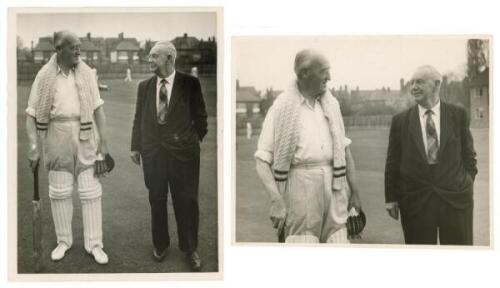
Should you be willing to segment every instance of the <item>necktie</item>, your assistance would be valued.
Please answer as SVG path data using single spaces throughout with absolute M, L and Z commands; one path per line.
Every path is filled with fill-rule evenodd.
M 425 113 L 426 117 L 426 125 L 427 147 L 427 159 L 429 164 L 436 164 L 437 162 L 437 156 L 439 148 L 438 136 L 437 133 L 436 129 L 435 124 L 432 118 L 433 111 L 428 109 Z
M 164 124 L 166 123 L 166 119 L 168 108 L 168 100 L 166 84 L 167 83 L 166 79 L 162 79 L 160 83 L 161 83 L 159 94 L 159 100 L 158 115 L 158 123 L 160 124 Z

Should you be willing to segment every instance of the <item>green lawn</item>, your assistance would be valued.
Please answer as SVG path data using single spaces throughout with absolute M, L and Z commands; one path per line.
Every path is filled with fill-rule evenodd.
M 384 204 L 384 173 L 386 153 L 388 141 L 388 129 L 351 129 L 346 133 L 354 141 L 351 147 L 356 164 L 358 184 L 360 188 L 363 208 L 367 215 L 368 221 L 361 240 L 356 243 L 399 244 L 403 244 L 404 240 L 400 223 L 394 220 L 387 215 Z M 250 141 L 243 136 L 237 136 L 236 141 L 236 222 L 236 242 L 276 242 L 276 237 L 269 218 L 269 202 L 265 191 L 255 171 L 255 162 L 253 157 L 257 144 L 258 137 L 254 136 Z M 479 174 L 477 175 L 475 183 L 474 230 L 474 245 L 490 245 L 489 188 L 489 154 L 488 129 L 476 129 L 472 131 L 477 152 Z
M 42 169 L 40 184 L 41 189 L 44 244 L 43 258 L 45 262 L 45 273 L 143 273 L 186 272 L 190 271 L 183 254 L 178 248 L 175 222 L 171 201 L 169 198 L 169 223 L 172 243 L 166 258 L 162 263 L 155 263 L 152 258 L 152 248 L 150 214 L 147 191 L 144 185 L 142 169 L 131 162 L 129 158 L 131 130 L 138 82 L 137 78 L 134 82 L 128 83 L 118 80 L 105 80 L 112 89 L 100 93 L 104 100 L 108 126 L 108 135 L 110 151 L 116 162 L 115 170 L 108 177 L 103 179 L 103 219 L 104 247 L 110 259 L 108 264 L 104 266 L 96 264 L 92 257 L 87 255 L 83 247 L 83 236 L 80 205 L 77 191 L 73 193 L 75 211 L 73 222 L 74 245 L 62 261 L 55 263 L 50 260 L 50 251 L 55 247 L 56 243 L 47 190 L 46 170 Z M 201 79 L 209 113 L 209 132 L 202 145 L 201 160 L 200 193 L 199 198 L 200 210 L 199 252 L 203 261 L 203 272 L 218 272 L 217 175 L 216 98 L 215 77 Z M 25 119 L 24 112 L 31 83 L 23 83 L 18 88 L 18 206 L 17 222 L 18 226 L 18 273 L 32 273 L 31 211 L 32 187 L 32 177 L 26 161 L 27 142 L 24 125 Z

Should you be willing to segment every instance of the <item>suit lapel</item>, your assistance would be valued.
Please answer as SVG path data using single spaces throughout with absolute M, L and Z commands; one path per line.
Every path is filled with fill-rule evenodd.
M 419 152 L 424 160 L 427 161 L 427 157 L 425 151 L 424 143 L 423 142 L 422 129 L 419 117 L 418 108 L 417 104 L 410 110 L 409 121 L 409 129 L 411 136 L 417 147 L 418 152 Z
M 177 71 L 174 77 L 174 79 L 172 89 L 171 98 L 169 102 L 168 111 L 168 115 L 172 114 L 170 112 L 172 111 L 176 104 L 180 99 L 179 99 L 182 95 L 182 89 L 183 83 L 184 85 L 183 79 L 178 71 Z
M 157 121 L 157 114 L 158 116 L 156 101 L 156 90 L 157 78 L 155 75 L 154 77 L 149 83 L 147 90 L 147 94 L 150 112 L 151 112 L 151 116 Z
M 451 131 L 452 131 L 453 121 L 449 116 L 446 104 L 447 103 L 441 102 L 440 111 L 440 143 L 438 157 L 442 154 L 443 153 L 441 153 L 447 142 L 450 138 L 452 134 Z

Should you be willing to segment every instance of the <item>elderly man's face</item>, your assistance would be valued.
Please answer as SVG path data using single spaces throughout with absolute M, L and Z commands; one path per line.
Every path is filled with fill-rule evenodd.
M 74 35 L 66 35 L 63 41 L 63 44 L 59 47 L 57 51 L 59 58 L 60 64 L 69 67 L 73 67 L 77 65 L 80 60 L 80 47 L 81 43 L 78 37 Z
M 410 82 L 411 94 L 414 98 L 415 101 L 419 104 L 427 103 L 433 99 L 435 93 L 438 88 L 436 80 L 432 79 L 431 75 L 427 71 L 423 70 L 418 70 L 413 76 Z
M 327 91 L 327 81 L 331 80 L 330 71 L 330 67 L 329 63 L 326 59 L 320 58 L 315 60 L 311 67 L 310 66 L 309 72 L 306 78 L 307 84 L 311 91 L 313 95 L 320 95 Z
M 168 52 L 164 47 L 160 46 L 157 45 L 152 48 L 149 54 L 150 71 L 154 72 L 158 75 L 164 76 L 165 73 L 166 75 L 167 65 L 168 67 L 170 60 L 169 62 Z

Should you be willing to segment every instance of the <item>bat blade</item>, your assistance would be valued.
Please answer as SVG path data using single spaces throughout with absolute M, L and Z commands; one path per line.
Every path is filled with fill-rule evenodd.
M 43 269 L 42 258 L 42 230 L 41 207 L 41 201 L 32 200 L 32 217 L 33 239 L 33 258 L 34 268 L 35 272 L 39 272 Z
M 41 206 L 41 201 L 39 195 L 39 190 L 38 163 L 37 163 L 33 172 L 34 182 L 33 181 L 34 186 L 32 206 L 32 211 L 33 247 L 33 258 L 34 268 L 35 272 L 39 272 L 43 269 L 42 254 L 42 229 Z

